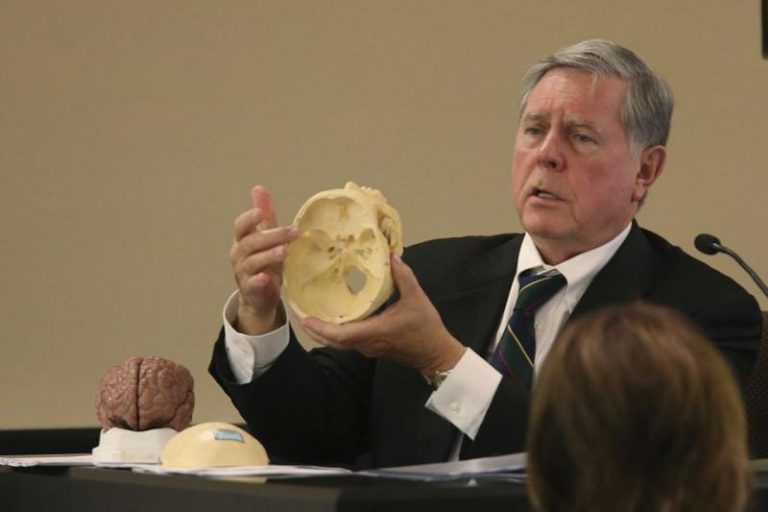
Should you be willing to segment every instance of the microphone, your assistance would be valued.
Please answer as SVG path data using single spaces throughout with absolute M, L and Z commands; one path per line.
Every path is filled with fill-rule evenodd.
M 768 297 L 768 288 L 754 270 L 735 252 L 722 244 L 718 238 L 710 234 L 703 233 L 696 236 L 694 242 L 695 247 L 701 252 L 708 255 L 713 255 L 719 252 L 725 253 L 733 258 L 750 276 L 764 294 Z

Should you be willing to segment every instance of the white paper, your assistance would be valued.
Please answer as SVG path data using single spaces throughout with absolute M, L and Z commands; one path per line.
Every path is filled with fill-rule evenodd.
M 24 455 L 0 457 L 0 466 L 19 467 L 50 466 L 92 466 L 114 468 L 126 468 L 141 472 L 159 474 L 171 474 L 194 475 L 212 477 L 247 476 L 286 477 L 313 476 L 328 476 L 353 474 L 351 470 L 333 467 L 278 465 L 250 466 L 211 467 L 199 468 L 169 468 L 154 464 L 121 462 L 96 462 L 91 454 L 68 454 L 64 455 L 52 455 L 38 456 Z
M 93 465 L 93 458 L 91 454 L 71 454 L 67 455 L 55 455 L 35 456 L 25 455 L 0 457 L 0 466 L 21 467 L 30 467 L 42 465 L 45 466 L 86 466 Z
M 507 455 L 441 463 L 384 468 L 355 472 L 344 468 L 298 465 L 231 466 L 227 467 L 181 468 L 171 468 L 153 464 L 121 463 L 95 463 L 92 454 L 76 454 L 35 456 L 23 455 L 8 457 L 0 457 L 0 466 L 21 467 L 44 466 L 91 466 L 121 468 L 129 468 L 139 472 L 162 474 L 194 475 L 209 477 L 261 476 L 275 478 L 283 477 L 330 476 L 354 475 L 428 481 L 480 478 L 486 479 L 490 478 L 517 481 L 525 481 L 526 453 Z
M 431 481 L 476 478 L 490 478 L 517 481 L 524 481 L 527 464 L 527 458 L 525 452 L 507 455 L 470 459 L 452 462 L 405 466 L 385 468 L 364 471 L 357 473 L 362 475 L 412 480 Z

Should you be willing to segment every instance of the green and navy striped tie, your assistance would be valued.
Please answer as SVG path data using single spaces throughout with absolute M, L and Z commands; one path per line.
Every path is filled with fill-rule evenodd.
M 545 303 L 566 284 L 566 278 L 555 270 L 539 274 L 521 274 L 518 279 L 520 287 L 512 315 L 491 359 L 491 364 L 504 375 L 530 389 L 532 384 L 536 345 L 534 321 L 535 314 L 539 307 Z

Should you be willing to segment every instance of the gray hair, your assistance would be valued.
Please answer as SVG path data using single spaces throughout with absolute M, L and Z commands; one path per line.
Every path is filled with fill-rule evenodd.
M 523 93 L 520 103 L 520 115 L 524 111 L 533 89 L 547 72 L 556 68 L 572 68 L 586 71 L 596 76 L 612 76 L 624 80 L 628 85 L 621 111 L 621 120 L 628 137 L 631 150 L 637 153 L 646 148 L 656 145 L 665 145 L 669 135 L 674 102 L 671 90 L 661 77 L 656 74 L 633 52 L 613 42 L 599 39 L 591 39 L 561 49 L 532 66 L 525 75 Z

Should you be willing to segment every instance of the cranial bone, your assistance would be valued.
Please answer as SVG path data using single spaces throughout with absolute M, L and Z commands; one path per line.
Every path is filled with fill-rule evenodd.
M 402 254 L 402 228 L 399 215 L 379 191 L 348 182 L 343 189 L 328 190 L 314 195 L 301 208 L 294 221 L 300 232 L 299 238 L 290 244 L 283 272 L 284 293 L 290 305 L 300 317 L 312 316 L 338 324 L 366 318 L 381 306 L 391 295 L 394 290 L 389 257 L 390 253 Z

